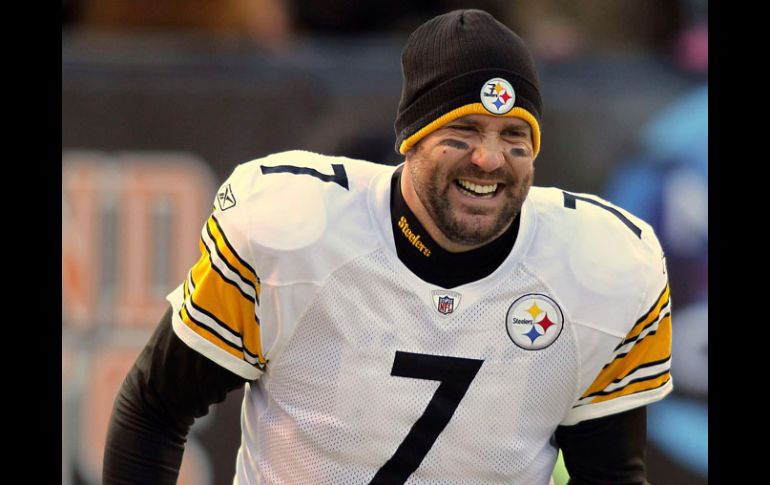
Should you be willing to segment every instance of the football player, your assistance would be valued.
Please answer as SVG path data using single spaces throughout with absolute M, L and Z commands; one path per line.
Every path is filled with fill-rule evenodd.
M 403 88 L 395 124 L 397 150 L 406 160 L 397 167 L 300 151 L 280 153 L 239 165 L 222 185 L 200 234 L 200 257 L 180 286 L 168 295 L 169 308 L 124 383 L 115 404 L 105 453 L 104 483 L 175 483 L 189 426 L 230 391 L 244 388 L 241 446 L 236 459 L 235 484 L 547 484 L 560 448 L 574 484 L 645 484 L 646 405 L 671 392 L 670 359 L 671 324 L 669 290 L 662 250 L 650 225 L 597 196 L 532 186 L 535 160 L 539 152 L 542 104 L 534 61 L 520 37 L 484 11 L 459 9 L 426 22 L 411 35 L 402 54 Z

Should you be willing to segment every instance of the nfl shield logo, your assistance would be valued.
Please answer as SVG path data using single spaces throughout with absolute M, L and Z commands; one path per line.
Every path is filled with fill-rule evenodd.
M 452 312 L 454 308 L 454 299 L 448 296 L 440 296 L 438 299 L 438 311 L 443 314 L 448 314 Z
M 442 317 L 446 317 L 456 311 L 460 305 L 462 296 L 460 293 L 444 289 L 439 289 L 431 291 L 431 297 L 434 303 L 433 307 Z

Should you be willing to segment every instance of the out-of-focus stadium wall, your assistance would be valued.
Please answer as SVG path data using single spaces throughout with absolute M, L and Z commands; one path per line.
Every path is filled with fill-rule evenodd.
M 366 159 L 381 163 L 398 163 L 392 125 L 400 93 L 399 58 L 403 37 L 361 37 L 354 41 L 324 38 L 299 38 L 288 51 L 267 53 L 251 42 L 201 36 L 133 35 L 72 33 L 63 37 L 62 66 L 62 483 L 74 485 L 99 484 L 106 423 L 119 385 L 165 309 L 164 296 L 180 282 L 196 257 L 198 234 L 213 200 L 216 187 L 237 164 L 281 150 L 302 149 Z M 589 57 L 540 66 L 544 98 L 543 149 L 537 161 L 537 185 L 556 185 L 572 191 L 600 193 L 617 163 L 637 151 L 637 136 L 644 124 L 677 97 L 692 89 L 695 82 L 652 57 L 635 56 L 611 58 Z M 181 485 L 230 484 L 239 437 L 238 414 L 241 396 L 235 393 L 194 426 L 187 448 Z M 653 483 L 706 484 L 705 472 L 682 461 L 669 447 L 658 447 L 651 432 L 650 477 Z

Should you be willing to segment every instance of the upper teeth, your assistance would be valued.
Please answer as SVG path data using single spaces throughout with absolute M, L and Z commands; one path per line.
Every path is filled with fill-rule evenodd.
M 497 189 L 498 184 L 484 185 L 480 185 L 476 184 L 463 180 L 459 179 L 458 181 L 459 185 L 466 189 L 475 193 L 481 194 L 485 194 L 493 192 Z

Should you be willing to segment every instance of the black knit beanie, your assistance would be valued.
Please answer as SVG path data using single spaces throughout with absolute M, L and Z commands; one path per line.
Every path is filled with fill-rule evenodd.
M 538 78 L 532 57 L 521 38 L 485 11 L 472 9 L 453 11 L 433 18 L 416 29 L 410 36 L 402 53 L 403 88 L 395 124 L 397 153 L 404 154 L 422 138 L 449 122 L 470 114 L 481 114 L 516 117 L 526 121 L 531 126 L 535 157 L 540 149 L 540 124 L 542 109 Z

